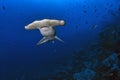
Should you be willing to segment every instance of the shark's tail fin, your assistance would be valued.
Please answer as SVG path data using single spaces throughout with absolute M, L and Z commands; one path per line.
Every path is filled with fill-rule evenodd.
M 56 36 L 55 35 L 55 39 L 59 40 L 59 41 L 64 43 L 64 41 L 58 37 Z

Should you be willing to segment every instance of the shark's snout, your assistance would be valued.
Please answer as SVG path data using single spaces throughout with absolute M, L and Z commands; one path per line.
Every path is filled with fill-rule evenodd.
M 25 26 L 25 29 L 27 29 L 27 26 Z
M 60 25 L 65 25 L 65 21 L 63 20 L 61 20 L 60 23 Z
M 25 26 L 26 31 L 27 30 L 28 30 L 32 29 L 28 26 Z

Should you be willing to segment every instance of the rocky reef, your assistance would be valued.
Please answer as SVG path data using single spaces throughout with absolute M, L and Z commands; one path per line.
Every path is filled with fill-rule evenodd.
M 68 60 L 68 64 L 59 66 L 59 68 L 55 70 L 52 74 L 52 76 L 47 80 L 120 80 L 120 25 L 116 24 L 118 25 L 109 25 L 101 31 L 99 35 L 99 39 L 98 43 L 94 44 L 91 45 L 88 49 L 80 50 L 79 52 L 75 52 L 70 60 Z

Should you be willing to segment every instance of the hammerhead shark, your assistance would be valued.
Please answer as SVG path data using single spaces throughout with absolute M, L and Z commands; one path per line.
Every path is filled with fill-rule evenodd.
M 38 20 L 34 21 L 26 26 L 25 27 L 26 30 L 29 30 L 38 29 L 43 37 L 37 44 L 38 45 L 42 44 L 48 41 L 54 41 L 56 39 L 62 42 L 65 42 L 63 40 L 56 36 L 56 31 L 54 27 L 57 26 L 61 26 L 65 25 L 65 21 L 63 20 L 54 20 L 48 19 L 44 19 L 42 20 Z

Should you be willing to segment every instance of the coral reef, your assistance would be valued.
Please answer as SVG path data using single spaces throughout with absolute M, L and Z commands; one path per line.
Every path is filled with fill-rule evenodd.
M 51 78 L 47 80 L 120 80 L 120 48 L 120 25 L 110 25 L 110 26 L 104 29 L 100 32 L 99 39 L 98 43 L 94 44 L 92 44 L 89 48 L 84 50 L 80 50 L 79 52 L 75 52 L 72 57 L 71 59 L 72 60 L 67 62 L 72 63 L 67 66 L 65 66 L 60 69 L 61 68 L 56 69 L 56 70 Z
M 104 31 L 101 31 L 100 36 L 100 43 L 103 48 L 108 49 L 114 51 L 120 52 L 120 25 L 117 25 L 113 24 L 115 25 L 111 24 L 112 25 L 106 25 L 108 26 L 110 26 L 102 30 Z

